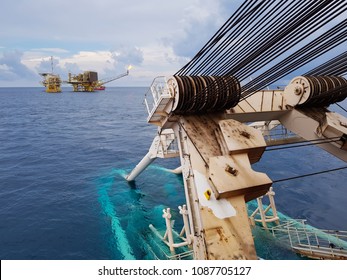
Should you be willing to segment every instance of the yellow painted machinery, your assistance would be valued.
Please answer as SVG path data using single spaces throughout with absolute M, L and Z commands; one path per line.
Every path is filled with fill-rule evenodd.
M 67 83 L 71 84 L 73 87 L 73 91 L 76 92 L 81 92 L 79 91 L 88 92 L 93 92 L 96 85 L 98 81 L 98 73 L 93 71 L 86 71 L 82 73 L 77 75 L 72 75 L 70 72 L 68 75 L 68 79 Z
M 62 82 L 59 76 L 60 75 L 56 75 L 49 73 L 40 73 L 40 75 L 44 78 L 42 82 L 41 80 L 41 84 L 44 86 L 47 93 L 57 93 L 61 92 L 61 84 Z

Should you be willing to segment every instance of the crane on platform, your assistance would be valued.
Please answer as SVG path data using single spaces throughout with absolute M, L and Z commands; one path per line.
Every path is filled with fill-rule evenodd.
M 119 79 L 128 75 L 129 75 L 129 70 L 133 67 L 129 66 L 126 72 L 115 77 L 107 79 L 105 79 L 97 81 L 96 85 L 94 86 L 94 90 L 105 90 L 105 84 L 109 83 L 115 80 Z

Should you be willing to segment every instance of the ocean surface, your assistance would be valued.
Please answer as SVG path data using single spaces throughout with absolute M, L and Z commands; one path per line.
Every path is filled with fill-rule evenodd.
M 156 128 L 145 121 L 147 116 L 143 100 L 147 88 L 113 87 L 100 92 L 88 93 L 75 93 L 69 88 L 63 88 L 63 92 L 58 94 L 47 94 L 40 88 L 0 88 L 0 259 L 26 260 L 31 259 L 54 260 L 67 259 L 96 260 L 119 259 L 153 259 L 155 250 L 164 250 L 148 228 L 151 223 L 161 231 L 166 226 L 161 211 L 167 207 L 172 208 L 176 230 L 180 231 L 182 224 L 176 207 L 185 203 L 183 183 L 181 177 L 166 171 L 179 166 L 179 159 L 158 159 L 131 184 L 127 183 L 124 178 L 147 152 L 156 133 Z M 293 218 L 307 219 L 309 224 L 317 228 L 347 230 L 347 170 L 335 172 L 274 184 L 275 197 L 278 211 Z M 274 180 L 345 166 L 344 162 L 313 146 L 266 152 L 261 161 L 253 167 L 257 170 L 265 172 Z M 256 229 L 256 243 L 258 256 L 268 259 L 296 259 L 300 257 L 288 250 L 266 233 Z

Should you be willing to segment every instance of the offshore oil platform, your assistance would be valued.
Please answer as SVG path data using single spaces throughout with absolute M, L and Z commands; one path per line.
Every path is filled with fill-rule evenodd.
M 347 231 L 321 231 L 308 226 L 304 221 L 284 221 L 278 214 L 274 199 L 273 180 L 264 172 L 255 171 L 251 165 L 259 161 L 267 148 L 281 145 L 290 146 L 301 144 L 317 146 L 347 163 L 347 118 L 328 109 L 330 105 L 339 103 L 347 98 L 347 80 L 343 77 L 347 72 L 347 52 L 338 48 L 347 41 L 347 19 L 342 16 L 346 11 L 345 1 L 245 1 L 190 62 L 171 77 L 157 77 L 146 94 L 145 103 L 148 115 L 147 122 L 157 127 L 157 133 L 148 152 L 134 169 L 126 176 L 126 180 L 133 181 L 157 158 L 180 157 L 186 203 L 179 209 L 184 225 L 180 233 L 175 233 L 171 219 L 171 208 L 163 209 L 166 232 L 162 234 L 150 224 L 153 232 L 171 252 L 171 258 L 180 259 L 188 255 L 195 259 L 258 259 L 251 228 L 256 224 L 275 235 L 286 235 L 292 250 L 307 257 L 321 259 L 347 259 Z M 265 89 L 266 87 L 315 60 L 317 57 L 320 64 L 310 70 L 292 78 L 285 88 Z M 332 49 L 335 55 L 322 62 L 321 56 Z M 247 203 L 255 200 L 256 208 L 249 212 Z M 263 205 L 263 197 L 269 197 L 269 206 Z M 187 248 L 182 253 L 178 253 L 179 248 Z M 306 45 L 302 43 L 304 39 L 310 39 Z M 335 26 L 327 25 L 340 20 Z M 246 80 L 253 75 L 257 75 L 250 81 Z
M 112 78 L 100 80 L 98 78 L 98 73 L 94 71 L 85 71 L 82 73 L 75 75 L 68 73 L 68 81 L 62 81 L 59 75 L 53 73 L 53 58 L 51 55 L 51 73 L 39 73 L 44 79 L 40 83 L 44 86 L 47 93 L 61 93 L 61 84 L 64 83 L 71 84 L 74 92 L 92 92 L 96 91 L 105 90 L 105 84 L 109 83 L 113 81 L 129 75 L 129 71 L 132 67 L 130 65 L 125 73 L 124 73 Z
M 132 68 L 129 66 L 126 72 L 115 77 L 108 79 L 102 80 L 98 80 L 98 73 L 94 71 L 86 71 L 80 74 L 74 75 L 70 73 L 68 73 L 68 81 L 65 82 L 73 86 L 73 91 L 76 92 L 92 92 L 100 90 L 105 90 L 105 84 L 129 75 L 129 70 Z
M 61 92 L 61 85 L 62 81 L 59 75 L 53 73 L 53 59 L 52 55 L 50 59 L 51 61 L 51 72 L 39 73 L 43 78 L 43 79 L 41 82 L 41 84 L 45 87 L 45 91 L 48 93 L 57 93 Z

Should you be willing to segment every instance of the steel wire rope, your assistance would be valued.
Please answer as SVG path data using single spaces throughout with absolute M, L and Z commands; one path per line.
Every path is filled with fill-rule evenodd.
M 244 90 L 242 95 L 240 101 L 244 100 L 250 96 L 254 94 L 261 89 L 282 78 L 285 76 L 301 67 L 308 62 L 312 61 L 313 60 L 326 52 L 327 52 L 337 46 L 335 45 L 336 46 L 331 46 L 322 53 L 318 53 L 308 54 L 310 55 L 314 55 L 309 59 L 305 58 L 307 57 L 301 59 L 295 63 L 295 67 L 293 68 L 285 69 L 280 72 L 280 74 L 274 75 L 262 81 L 262 83 L 250 89 Z M 343 42 L 347 40 L 347 38 L 343 40 Z
M 216 74 L 218 75 L 222 73 L 226 74 L 235 73 L 246 66 L 247 64 L 260 57 L 264 57 L 267 53 L 281 43 L 284 38 L 291 35 L 293 31 L 306 21 L 306 20 L 312 16 L 325 6 L 328 4 L 324 2 L 316 5 L 314 9 L 312 9 L 307 13 L 304 9 L 300 9 L 298 13 L 295 13 L 295 17 L 299 16 L 300 20 L 295 20 L 290 16 L 285 18 L 285 20 L 281 19 L 280 25 L 279 25 L 271 38 L 266 40 L 262 39 L 262 45 L 256 48 L 254 47 L 249 49 L 247 53 L 248 56 L 240 61 L 237 65 L 230 69 L 230 63 L 224 64 L 223 68 L 218 70 Z
M 277 73 L 272 75 L 268 77 L 258 84 L 250 89 L 243 89 L 245 93 L 242 96 L 242 98 L 245 98 L 253 94 L 257 91 L 263 88 L 277 80 L 292 72 L 301 67 L 308 62 L 309 62 L 334 48 L 338 45 L 346 41 L 347 40 L 346 33 L 347 34 L 345 31 L 346 34 L 343 34 L 337 39 L 341 39 L 343 41 L 336 41 L 335 45 L 331 45 L 327 48 L 326 43 L 323 47 L 322 45 L 317 51 L 306 54 L 306 56 L 299 59 Z M 320 50 L 323 52 L 318 52 L 318 50 Z
M 243 87 L 244 93 L 241 98 L 245 98 L 256 92 L 258 90 L 262 88 L 279 79 L 293 71 L 299 68 L 304 64 L 311 61 L 321 55 L 329 51 L 333 48 L 347 40 L 347 33 L 346 31 L 341 34 L 336 35 L 332 38 L 328 38 L 330 40 L 315 48 L 314 50 L 310 49 L 308 53 L 304 54 L 302 57 L 286 66 L 280 70 L 263 80 L 259 83 L 251 88 L 247 88 L 246 85 Z M 307 49 L 317 42 L 318 40 L 315 40 L 309 44 L 304 47 Z M 319 36 L 319 40 L 322 38 Z
M 229 64 L 229 69 L 232 65 L 236 65 L 242 61 L 245 57 L 251 53 L 260 46 L 265 41 L 264 38 L 268 38 L 271 34 L 271 32 L 276 33 L 276 31 L 272 31 L 276 28 L 278 28 L 276 24 L 270 24 L 270 20 L 266 22 L 271 26 L 263 25 L 261 29 L 265 31 L 259 33 L 257 30 L 256 25 L 249 25 L 248 28 L 253 31 L 249 36 L 253 39 L 247 41 L 245 37 L 241 39 L 246 42 L 240 47 L 237 45 L 238 48 L 236 50 L 236 45 L 226 51 L 225 52 L 222 57 L 220 57 L 218 61 L 215 61 L 215 64 L 221 64 L 216 69 L 212 69 L 211 70 L 212 66 L 207 70 L 212 71 L 217 75 L 222 75 L 217 72 L 222 66 L 223 68 L 225 64 Z M 278 11 L 277 13 L 271 13 L 275 19 L 278 15 Z
M 246 0 L 239 9 L 238 8 L 239 13 L 229 18 L 229 24 L 225 23 L 221 29 L 210 40 L 205 46 L 197 55 L 196 61 L 193 63 L 189 63 L 178 72 L 185 70 L 186 71 L 193 69 L 192 71 L 196 71 L 197 70 L 196 66 L 198 61 L 202 61 L 203 64 L 204 63 L 213 61 L 213 59 L 217 57 L 217 59 L 214 63 L 225 56 L 225 53 L 219 54 L 219 57 L 218 54 L 221 46 L 225 46 L 226 42 L 230 42 L 230 34 L 227 40 L 222 43 L 218 44 L 219 40 L 223 38 L 223 36 L 225 36 L 227 31 L 230 26 L 230 19 L 234 19 L 234 27 L 236 23 L 237 24 L 235 21 L 245 19 L 245 17 L 240 14 L 243 10 L 241 8 L 243 7 L 246 11 L 250 12 L 250 9 L 253 8 L 254 10 L 254 6 L 245 5 Z M 332 15 L 334 15 L 342 13 L 344 11 L 338 10 L 332 10 L 335 8 L 339 6 L 341 2 L 345 2 L 343 1 L 326 1 L 315 7 L 314 12 L 310 12 L 313 16 L 315 11 L 316 12 L 318 8 L 320 9 L 321 13 L 318 13 L 318 16 L 321 15 L 323 6 L 324 7 L 330 7 L 329 14 L 322 18 L 319 18 L 318 23 L 320 23 L 320 26 L 325 24 L 327 21 L 331 19 Z M 311 19 L 310 20 L 310 21 L 305 20 L 302 22 L 306 22 L 305 28 L 307 26 L 308 26 L 310 31 L 315 30 L 315 28 L 311 25 L 310 27 L 309 23 L 317 23 L 317 21 L 315 21 L 311 18 L 309 17 L 305 17 L 305 19 Z M 342 68 L 338 65 L 335 65 L 333 69 L 332 67 L 334 66 L 330 66 L 330 70 L 339 71 L 344 71 L 344 68 Z M 271 6 L 269 5 L 265 6 L 261 6 L 262 1 L 261 3 L 256 3 L 258 8 L 263 8 L 262 12 L 266 11 L 266 9 Z M 264 18 L 261 18 L 252 26 L 258 28 L 263 21 Z M 292 43 L 295 38 L 302 38 L 297 36 L 302 36 L 302 33 L 298 33 L 297 32 L 296 37 L 291 37 L 291 41 Z M 285 11 L 285 7 L 290 7 L 289 5 L 296 2 L 294 1 L 293 0 L 291 3 L 286 6 L 284 7 L 282 5 L 282 10 L 280 11 Z M 302 63 L 303 62 L 299 59 L 298 58 L 297 63 L 299 63 L 299 66 L 294 64 L 294 66 L 292 65 L 294 67 L 300 67 L 300 63 Z M 204 61 L 202 59 L 202 53 L 207 54 L 208 54 Z M 263 80 L 262 82 L 258 80 L 260 84 L 255 84 L 259 87 L 260 86 L 264 86 Z M 244 30 L 243 28 L 242 30 L 237 33 L 234 30 L 232 34 L 241 34 Z M 311 55 L 313 58 L 311 56 L 311 60 L 317 57 L 316 56 L 312 51 Z M 260 62 L 259 58 L 258 60 L 254 60 L 252 65 L 257 62 L 258 64 L 254 64 L 260 66 L 259 65 L 259 60 Z M 216 47 L 218 48 L 213 51 L 211 50 L 213 46 L 218 46 Z M 251 32 L 247 31 L 244 35 L 248 36 L 246 35 L 252 34 Z M 321 50 L 321 49 L 317 48 L 316 51 L 318 55 Z M 273 18 L 276 18 L 276 16 L 281 15 L 279 12 L 278 14 L 273 16 Z M 242 73 L 247 70 L 248 71 L 247 69 L 241 69 Z M 296 68 L 293 70 L 287 69 L 287 71 L 293 71 L 298 68 Z M 272 78 L 277 78 L 277 79 L 281 76 L 276 77 L 272 75 Z M 252 17 L 249 17 L 250 13 L 249 15 L 248 13 L 248 19 L 252 19 Z M 190 68 L 188 70 L 188 64 L 190 64 Z M 269 83 L 269 79 L 267 79 L 266 83 Z M 252 85 L 254 85 L 256 81 L 254 81 L 254 79 Z M 271 22 L 273 26 L 274 25 L 272 21 L 268 21 Z M 262 65 L 264 65 L 264 61 L 262 61 Z M 324 10 L 324 13 L 326 13 L 326 10 Z M 278 4 L 274 6 L 277 7 Z M 278 50 L 277 51 L 275 54 L 277 54 Z M 249 94 L 249 91 L 246 93 Z M 264 43 L 262 46 L 264 47 Z M 280 75 L 282 74 L 276 73 Z M 287 49 L 283 50 L 286 51 Z M 250 84 L 247 85 L 250 86 Z M 294 42 L 293 45 L 295 44 Z M 210 48 L 209 50 L 207 49 Z M 245 96 L 244 94 L 243 97 Z
M 268 7 L 267 5 L 266 7 Z M 294 2 L 294 1 L 293 0 L 293 2 Z M 271 4 L 271 3 L 270 2 L 270 4 Z
M 218 49 L 214 49 L 211 55 L 204 61 L 202 65 L 201 65 L 192 72 L 193 76 L 197 74 L 210 75 L 212 72 L 208 69 L 212 68 L 221 61 L 237 47 L 237 41 L 241 41 L 245 40 L 244 36 L 237 40 L 227 52 L 225 46 L 227 46 L 235 40 L 241 34 L 248 29 L 250 30 L 246 34 L 251 32 L 256 33 L 255 27 L 251 28 L 250 23 L 255 17 L 259 17 L 259 13 L 253 9 L 251 14 L 245 15 L 249 17 L 246 23 L 245 21 L 246 17 L 241 18 L 243 21 L 236 22 L 243 27 L 232 31 L 229 34 L 223 41 Z M 261 11 L 264 10 L 276 0 L 271 1 L 267 1 L 267 6 L 263 7 L 258 7 L 262 9 L 260 10 L 261 14 L 265 13 Z M 209 63 L 208 68 L 203 71 L 202 72 L 202 68 Z M 209 65 L 210 60 L 214 62 Z M 233 27 L 237 27 L 236 23 Z M 219 55 L 218 59 L 215 57 Z M 220 51 L 221 48 L 222 54 Z
M 215 36 L 212 38 L 211 38 L 210 42 L 214 42 L 214 45 L 217 44 L 218 35 L 219 37 L 222 35 L 217 32 Z M 336 3 L 332 1 L 326 1 L 326 5 L 333 4 L 335 3 L 335 7 L 340 3 Z M 224 27 L 223 33 L 224 31 L 225 33 L 225 28 L 229 26 L 225 24 Z M 201 58 L 200 51 L 198 56 L 200 60 Z M 233 14 L 235 15 L 230 18 L 236 18 L 235 14 Z M 182 70 L 187 68 L 186 66 L 181 69 Z M 206 51 L 206 47 L 202 49 Z M 239 12 L 241 11 L 240 9 L 242 6 L 239 8 Z M 208 46 L 208 44 L 204 45 L 207 46 Z M 317 7 L 321 7 L 323 6 L 319 6 Z M 295 1 L 291 2 L 294 3 L 294 2 Z M 240 16 L 239 13 L 238 16 Z M 194 60 L 193 58 L 192 62 Z M 244 2 L 243 5 L 245 4 Z M 259 2 L 258 5 L 260 4 Z M 215 53 L 214 55 L 216 55 Z M 192 66 L 192 63 L 191 64 Z
M 275 37 L 279 35 L 290 22 L 293 22 L 290 16 L 295 15 L 297 16 L 299 12 L 303 10 L 310 4 L 304 3 L 300 4 L 307 6 L 303 6 L 297 5 L 287 13 L 286 13 L 285 17 L 280 17 L 273 22 L 269 20 L 266 25 L 262 25 L 262 31 L 254 36 L 251 41 L 247 42 L 239 49 L 237 53 L 224 62 L 219 68 L 215 70 L 215 74 L 218 75 L 234 73 L 236 68 L 242 68 L 242 65 L 246 63 L 246 59 L 250 60 L 255 58 L 255 54 L 259 52 L 259 50 L 272 46 L 276 45 L 276 41 L 273 41 Z M 273 15 L 280 16 L 281 14 L 277 12 Z M 224 71 L 228 71 L 227 73 Z
M 200 60 L 205 54 L 205 52 L 209 50 L 219 41 L 218 37 L 221 37 L 221 33 L 225 32 L 225 30 L 228 30 L 228 26 L 239 16 L 242 16 L 242 11 L 248 8 L 246 7 L 253 3 L 250 1 L 244 1 L 242 4 L 236 11 L 223 25 L 215 34 L 203 47 L 193 58 L 193 59 L 178 71 L 177 71 L 175 75 L 183 75 L 187 74 L 190 69 L 196 64 L 196 61 Z
M 336 142 L 341 141 L 341 140 L 340 136 L 339 138 L 334 140 L 335 139 L 329 139 L 331 140 L 325 139 L 318 139 L 322 141 L 318 141 L 318 140 L 313 143 L 309 143 L 297 145 L 294 145 L 298 143 L 288 144 L 280 144 L 283 145 L 289 145 L 284 147 L 279 147 L 267 149 L 265 150 L 266 152 L 273 151 L 282 150 L 286 149 L 297 148 L 309 146 L 317 145 Z M 272 146 L 267 146 L 270 147 L 274 147 Z M 309 142 L 308 140 L 307 142 Z M 290 146 L 291 145 L 293 146 Z
M 325 174 L 323 173 L 328 173 L 341 170 L 347 169 L 347 166 L 345 166 L 341 167 L 332 169 L 325 170 L 317 172 L 310 173 L 296 176 L 285 178 L 274 180 L 271 182 L 276 183 L 286 181 L 297 179 L 301 178 L 308 177 L 316 175 Z
M 320 66 L 313 69 L 305 73 L 304 75 L 326 75 L 328 72 L 330 75 L 331 71 L 335 71 L 335 69 L 339 69 L 338 70 L 343 66 L 347 65 L 347 51 L 345 52 Z
M 341 54 L 320 65 L 309 71 L 304 74 L 304 76 L 317 75 L 334 75 L 330 72 L 335 71 L 336 67 L 339 71 L 341 68 L 341 71 L 337 72 L 332 72 L 336 75 L 340 75 L 345 71 L 347 70 L 347 51 L 346 51 Z
M 256 39 L 260 36 L 258 30 L 259 29 L 265 29 L 269 33 L 276 25 L 274 24 L 267 28 L 266 25 L 261 26 L 262 23 L 267 19 L 270 21 L 267 13 L 263 13 L 263 18 L 260 17 L 260 15 L 256 15 L 259 19 L 253 26 L 244 24 L 247 27 L 244 29 L 250 29 L 238 39 L 238 35 L 244 31 L 243 29 L 239 33 L 234 34 L 234 37 L 228 39 L 226 43 L 233 42 L 233 45 L 229 48 L 216 60 L 206 69 L 205 68 L 204 74 L 208 74 L 215 73 L 219 67 L 215 68 L 216 65 L 221 65 L 221 62 L 226 63 L 224 62 L 230 61 L 231 57 L 235 62 L 239 61 L 236 55 L 241 54 L 246 55 L 244 50 L 249 49 L 245 46 L 241 49 L 237 43 L 245 41 L 249 45 L 254 47 L 256 46 L 255 42 L 260 42 Z M 274 13 L 269 13 L 274 17 L 278 16 L 278 14 Z M 276 9 L 281 3 L 279 3 L 272 9 Z M 252 38 L 254 40 L 250 41 L 248 37 Z M 231 53 L 234 56 L 230 56 Z M 273 3 L 268 3 L 271 4 Z
M 234 73 L 235 77 L 236 75 L 241 81 L 243 77 L 242 76 L 241 78 L 239 73 Z M 253 63 L 255 62 L 259 64 L 259 60 L 255 60 L 251 63 L 255 64 Z M 337 13 L 341 13 L 344 11 L 340 11 Z M 336 8 L 336 6 L 332 7 L 330 8 Z M 245 71 L 244 69 L 241 71 Z M 260 66 L 262 66 L 265 64 L 263 63 L 264 64 Z M 327 18 L 327 17 L 328 16 L 324 17 Z M 331 15 L 330 19 L 332 17 Z M 271 55 L 274 56 L 274 54 Z M 254 68 L 253 71 L 255 71 Z M 317 26 L 316 29 L 318 28 Z M 286 45 L 285 43 L 284 45 Z M 322 20 L 321 21 L 322 23 Z
M 263 67 L 269 61 L 274 57 L 277 57 L 287 51 L 298 43 L 312 34 L 317 30 L 326 24 L 333 19 L 338 15 L 344 12 L 347 9 L 339 10 L 338 11 L 337 6 L 341 5 L 341 0 L 340 3 L 335 3 L 336 6 L 330 7 L 329 13 L 325 10 L 318 11 L 315 17 L 310 19 L 301 26 L 299 30 L 292 34 L 292 37 L 286 38 L 285 44 L 281 44 L 266 56 L 263 56 L 263 58 L 252 61 L 248 66 L 240 70 L 237 74 L 240 80 L 244 79 L 247 75 L 248 77 Z M 321 14 L 326 16 L 320 17 Z M 265 62 L 264 59 L 268 59 Z
M 263 78 L 267 76 L 271 73 L 274 73 L 274 71 L 279 70 L 281 67 L 286 66 L 291 62 L 293 63 L 293 60 L 299 57 L 307 51 L 309 51 L 321 42 L 324 42 L 324 40 L 328 40 L 331 36 L 332 35 L 346 27 L 346 20 L 335 26 L 317 38 L 295 52 L 294 53 L 275 65 L 250 82 L 243 86 L 243 90 L 245 91 L 245 90 L 250 88 L 263 80 Z
M 325 69 L 325 72 L 320 75 L 342 76 L 344 75 L 344 74 L 347 70 L 347 62 L 345 62 L 342 64 L 329 67 L 331 68 Z
M 225 49 L 225 45 L 229 45 L 228 44 L 233 33 L 227 35 L 232 28 L 235 28 L 232 32 L 235 32 L 242 33 L 245 28 L 249 25 L 243 23 L 248 18 L 247 22 L 251 21 L 252 17 L 254 17 L 256 13 L 254 12 L 258 9 L 263 9 L 263 7 L 261 7 L 262 2 L 260 2 L 260 3 L 245 13 L 235 20 L 234 24 L 230 26 L 229 24 L 229 27 L 222 36 L 218 36 L 220 37 L 216 43 L 217 48 L 210 48 L 209 53 L 206 54 L 207 57 L 198 65 L 193 69 L 190 73 L 194 75 L 203 73 L 203 75 L 209 75 L 205 72 L 199 72 L 199 69 L 206 65 L 207 63 L 207 65 L 217 57 L 215 56 L 220 56 L 223 52 Z M 238 25 L 244 26 L 241 28 L 236 29 Z M 266 4 L 266 2 L 263 3 Z M 229 39 L 224 39 L 227 38 Z
M 224 32 L 224 29 L 230 24 L 229 22 L 233 20 L 238 14 L 242 14 L 241 12 L 244 7 L 242 6 L 246 4 L 246 8 L 252 2 L 248 1 L 250 2 L 245 1 L 237 10 L 223 25 L 215 34 L 203 47 L 187 64 L 178 71 L 177 71 L 175 75 L 185 75 L 197 62 L 199 60 L 204 56 L 206 51 L 207 51 L 211 48 L 211 44 L 212 46 L 218 42 L 217 38 L 220 36 L 219 32 Z
M 309 74 L 304 74 L 304 76 L 327 76 L 325 75 L 334 76 L 341 76 L 346 70 L 347 72 L 347 65 L 346 61 L 341 61 L 340 64 L 337 63 L 329 66 L 324 69 L 321 69 L 319 73 L 318 70 L 316 73 L 308 75 Z M 347 60 L 346 58 L 345 60 Z
M 336 105 L 340 108 L 346 112 L 347 112 L 347 110 L 343 107 L 340 105 L 336 103 L 334 104 Z
M 275 34 L 279 32 L 277 31 L 281 29 L 281 26 L 277 24 L 278 21 L 282 21 L 282 25 L 286 25 L 283 22 L 283 17 L 279 19 L 277 19 L 274 23 L 270 20 L 266 23 L 271 26 L 269 28 L 266 24 L 262 26 L 263 32 L 259 33 L 254 36 L 252 41 L 247 42 L 247 44 L 244 44 L 243 48 L 238 50 L 243 54 L 243 57 L 243 58 L 252 53 L 254 53 L 254 50 L 259 49 L 259 48 L 269 37 L 270 39 L 273 34 Z M 235 57 L 235 53 L 232 60 L 236 61 L 236 65 L 242 61 L 241 59 L 242 57 L 236 57 L 236 60 Z M 291 12 L 287 13 L 287 18 L 289 18 L 288 15 L 289 14 L 297 12 L 291 8 Z M 276 18 L 276 16 L 280 16 L 279 12 L 276 13 L 278 14 L 274 13 L 274 18 Z M 232 66 L 232 64 L 230 64 L 230 59 L 229 61 L 229 65 L 228 67 Z M 228 61 L 225 62 L 228 63 Z M 217 74 L 219 74 L 218 71 Z
M 236 21 L 233 25 L 229 27 L 227 31 L 225 32 L 224 37 L 220 37 L 219 41 L 223 41 L 222 42 L 218 47 L 213 50 L 211 50 L 211 54 L 207 56 L 207 57 L 197 68 L 193 69 L 191 73 L 194 75 L 203 73 L 198 71 L 203 67 L 207 64 L 209 64 L 209 62 L 214 60 L 216 56 L 220 55 L 224 50 L 226 44 L 227 46 L 234 37 L 238 37 L 236 35 L 242 33 L 244 29 L 246 29 L 248 25 L 244 23 L 245 19 L 249 18 L 247 22 L 249 22 L 255 17 L 256 13 L 255 13 L 257 9 L 265 9 L 259 5 L 263 2 L 261 2 L 256 6 L 246 13 Z M 235 28 L 232 32 L 233 33 L 229 34 L 226 38 L 226 36 L 232 28 Z M 275 0 L 271 0 L 263 3 L 268 5 L 270 4 L 266 2 L 276 1 Z M 241 28 L 236 29 L 238 25 L 244 26 Z M 209 74 L 205 71 L 203 75 L 207 75 Z M 238 32 L 236 34 L 232 34 L 236 32 Z
M 270 5 L 266 6 L 267 9 L 268 6 Z M 293 0 L 292 3 L 294 2 Z M 270 2 L 270 4 L 271 4 L 271 3 Z
M 292 37 L 287 39 L 286 44 L 281 45 L 275 49 L 266 56 L 262 58 L 253 61 L 248 65 L 235 74 L 240 80 L 242 80 L 251 75 L 255 73 L 266 65 L 272 58 L 276 58 L 284 53 L 289 50 L 303 40 L 311 35 L 320 28 L 327 24 L 330 21 L 347 10 L 347 7 L 339 11 L 335 5 L 334 10 L 330 13 L 326 14 L 326 11 L 323 11 L 317 15 L 319 21 L 311 23 L 307 21 L 304 26 Z M 322 12 L 326 16 L 319 17 Z M 339 3 L 335 4 L 338 5 L 342 5 Z M 316 20 L 318 19 L 310 19 L 312 20 Z M 254 83 L 254 79 L 251 81 Z

